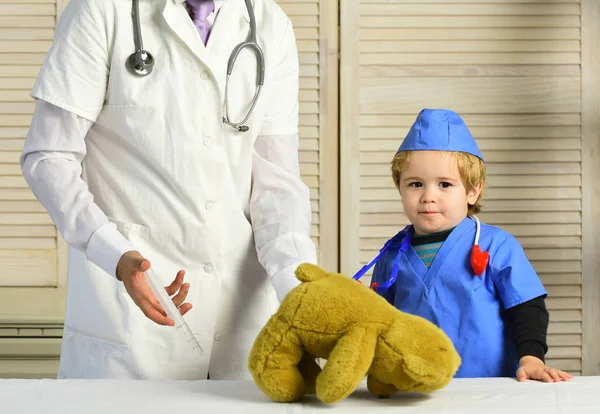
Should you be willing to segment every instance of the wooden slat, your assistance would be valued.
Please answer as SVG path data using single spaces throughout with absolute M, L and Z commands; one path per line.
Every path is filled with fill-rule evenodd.
M 582 363 L 580 358 L 576 358 L 572 359 L 550 359 L 546 360 L 546 365 L 571 373 L 577 373 L 577 375 L 581 375 Z
M 5 115 L 10 114 L 32 114 L 34 109 L 35 103 L 33 101 L 25 103 L 15 102 L 0 102 L 0 113 Z M 17 67 L 16 71 L 22 71 L 24 68 Z M 0 76 L 1 76 L 3 68 L 4 67 L 0 66 Z M 37 74 L 37 67 L 36 72 Z
M 392 2 L 384 3 L 372 3 L 362 4 L 360 8 L 360 12 L 362 16 L 435 16 L 469 16 L 473 15 L 478 16 L 510 16 L 514 15 L 519 16 L 569 15 L 578 16 L 580 12 L 579 5 L 575 3 L 555 4 L 511 4 L 498 1 L 497 3 L 483 4 L 447 4 L 442 7 L 435 7 L 425 4 L 418 4 L 414 3 L 404 4 Z
M 317 2 L 311 3 L 299 3 L 282 3 L 281 5 L 284 12 L 290 16 L 318 16 L 319 12 L 319 6 Z
M 50 28 L 29 28 L 25 29 L 19 28 L 0 28 L 0 40 L 4 41 L 8 40 L 12 41 L 13 40 L 21 41 L 26 40 L 52 40 L 54 37 L 54 30 Z
M 457 60 L 465 64 L 474 65 L 522 65 L 520 64 L 533 65 L 538 64 L 543 65 L 563 63 L 566 64 L 580 64 L 580 56 L 578 52 L 546 53 L 536 53 L 530 52 L 528 53 L 463 53 L 459 54 L 433 53 L 365 53 L 360 55 L 360 61 L 361 65 L 401 65 L 405 64 L 412 65 L 449 65 L 457 62 Z
M 570 136 L 577 131 L 581 133 L 580 127 L 575 130 L 568 127 L 581 125 L 581 116 L 577 113 L 565 113 L 553 114 L 535 113 L 529 114 L 513 113 L 491 114 L 470 113 L 461 113 L 461 117 L 478 138 L 488 130 L 495 131 L 503 131 L 502 136 L 518 137 L 523 136 L 540 136 L 545 137 L 554 133 L 556 127 L 562 128 L 567 127 L 560 136 Z M 360 126 L 382 127 L 389 126 L 401 126 L 408 129 L 415 121 L 415 115 L 401 114 L 362 114 L 360 118 Z M 496 134 L 487 136 L 498 137 Z
M 50 41 L 33 41 L 29 40 L 9 41 L 4 41 L 0 40 L 0 53 L 47 53 L 50 47 L 51 43 Z
M 572 176 L 581 174 L 581 164 L 577 162 L 539 163 L 529 163 L 501 162 L 500 163 L 486 162 L 486 169 L 489 179 L 493 181 L 498 180 L 498 176 L 522 175 L 526 176 L 531 175 L 537 176 L 560 175 L 567 175 Z M 365 177 L 370 176 L 391 176 L 390 164 L 382 162 L 378 164 L 365 164 L 361 165 L 361 176 Z
M 577 199 L 567 199 L 563 200 L 545 199 L 532 201 L 530 200 L 488 200 L 484 198 L 483 203 L 485 212 L 508 212 L 553 211 L 581 211 L 581 200 Z M 401 210 L 402 206 L 398 195 L 397 199 L 389 200 L 360 200 L 360 212 L 365 213 L 395 213 Z
M 568 199 L 581 199 L 581 188 L 559 187 L 539 187 L 537 188 L 495 188 L 494 191 L 489 191 L 486 195 L 486 202 L 493 200 L 529 200 Z M 399 199 L 398 191 L 394 188 L 388 189 L 372 189 L 369 188 L 361 190 L 361 196 L 364 201 L 377 200 L 385 201 Z
M 404 27 L 399 25 L 387 28 L 377 27 L 362 27 L 359 34 L 361 40 L 580 40 L 580 30 L 576 27 L 527 27 L 495 28 L 492 30 L 483 27 L 479 28 L 451 27 L 430 27 L 424 28 Z M 446 17 L 445 20 L 451 20 Z
M 59 338 L 28 338 L 0 338 L 0 354 L 5 358 L 58 358 L 60 355 L 60 349 L 62 340 Z
M 564 274 L 539 274 L 539 276 L 543 282 L 546 286 L 557 285 L 575 284 L 580 285 L 581 283 L 581 273 L 576 273 L 568 274 L 562 273 Z
M 511 176 L 507 175 L 497 176 L 492 175 L 487 179 L 487 188 L 542 187 L 569 187 L 581 185 L 581 175 L 543 175 L 539 176 L 535 175 L 517 175 Z M 391 175 L 387 176 L 373 176 L 361 177 L 360 184 L 361 188 L 389 188 L 394 186 Z M 389 166 L 386 166 L 385 170 L 389 170 Z
M 20 250 L 12 249 L 4 249 L 0 251 L 0 268 L 3 272 L 2 286 L 56 286 L 57 280 L 56 257 L 56 249 L 50 249 Z M 7 226 L 0 226 L 0 230 L 0 234 L 5 234 L 1 232 Z
M 33 238 L 46 237 L 56 237 L 56 228 L 52 225 L 0 225 L 0 233 L 3 237 L 10 238 L 14 237 L 19 238 L 25 238 L 29 237 Z
M 414 78 L 410 79 L 398 78 L 369 78 L 360 80 L 360 108 L 362 113 L 371 114 L 417 113 L 424 107 L 452 108 L 459 113 L 472 111 L 473 105 L 477 105 L 478 113 L 492 113 L 515 112 L 528 113 L 551 112 L 577 112 L 581 110 L 580 93 L 580 81 L 576 78 L 495 78 L 493 83 L 486 79 L 475 78 L 471 79 L 464 78 L 452 79 L 440 78 L 433 81 L 429 78 Z
M 496 141 L 498 139 L 503 139 L 507 142 L 512 142 L 515 146 L 520 141 L 526 138 L 533 138 L 537 141 L 553 141 L 552 138 L 569 139 L 581 139 L 581 127 L 576 125 L 521 126 L 473 126 L 469 128 L 473 136 L 477 139 L 478 145 Z M 401 140 L 408 132 L 414 120 L 414 116 L 407 120 L 405 117 L 394 117 L 395 119 L 390 126 L 380 125 L 381 126 L 374 125 L 361 127 L 359 134 L 360 138 L 369 139 L 388 139 Z M 378 116 L 379 120 L 384 116 Z
M 50 359 L 37 359 L 26 359 L 4 360 L 0 364 L 0 378 L 38 379 L 41 378 L 55 379 L 58 371 L 59 360 L 58 358 Z
M 581 0 L 360 0 L 360 3 L 369 4 L 386 2 L 387 3 L 407 3 L 405 4 L 413 3 L 417 4 L 430 3 L 435 3 L 441 8 L 454 3 L 471 4 L 500 3 L 500 1 L 504 3 L 529 3 L 534 4 L 541 3 L 545 4 L 558 3 L 580 3 Z M 287 1 L 314 1 L 312 0 L 284 0 Z M 20 0 L 25 1 L 27 0 Z
M 495 52 L 496 53 L 513 53 L 517 52 L 521 53 L 558 52 L 578 52 L 580 49 L 580 42 L 576 40 L 540 40 L 524 41 L 510 40 L 498 41 L 483 40 L 479 41 L 457 40 L 435 40 L 419 41 L 415 40 L 407 41 L 394 40 L 396 41 L 361 41 L 359 51 L 363 54 L 386 53 L 398 53 L 398 51 L 405 53 L 487 53 Z
M 580 75 L 581 71 L 580 66 L 576 64 L 564 65 L 505 65 L 437 65 L 433 66 L 417 65 L 378 65 L 360 66 L 359 73 L 362 78 L 367 78 L 422 77 L 433 77 L 437 78 L 444 77 L 467 77 L 471 78 L 478 77 L 538 77 L 542 76 L 561 77 L 571 77 Z
M 582 342 L 581 335 L 574 334 L 568 335 L 553 335 L 548 335 L 547 340 L 549 347 L 562 346 L 581 346 Z
M 361 16 L 359 20 L 359 26 L 362 28 L 485 28 L 493 32 L 495 28 L 518 28 L 522 27 L 539 28 L 568 28 L 579 27 L 580 21 L 578 16 L 569 15 L 549 16 L 535 16 L 510 15 L 506 16 L 455 16 L 451 18 L 444 16 Z
M 56 13 L 55 5 L 51 4 L 6 4 L 0 3 L 0 16 L 18 16 L 22 17 L 39 16 L 49 16 L 54 17 Z
M 37 201 L 30 201 L 0 200 L 0 213 L 42 213 L 46 211 L 42 205 Z
M 52 225 L 53 223 L 51 219 L 47 213 L 26 213 L 0 213 L 0 225 L 13 225 L 17 226 L 24 225 Z
M 318 16 L 290 16 L 290 20 L 292 21 L 292 25 L 295 27 L 302 28 L 313 28 L 318 27 Z
M 496 225 L 501 224 L 581 224 L 581 214 L 577 212 L 523 212 L 519 213 L 513 212 L 504 212 L 490 213 L 485 211 L 477 215 L 483 222 Z M 362 225 L 391 225 L 399 223 L 406 223 L 408 220 L 404 213 L 400 212 L 394 213 L 387 213 L 379 212 L 372 214 L 360 214 L 360 221 Z
M 55 23 L 55 16 L 8 16 L 0 15 L 0 28 L 30 28 L 34 29 L 45 28 L 53 28 Z
M 0 250 L 7 249 L 21 249 L 32 250 L 44 249 L 49 250 L 56 249 L 56 238 L 52 237 L 42 238 L 28 238 L 24 237 L 20 238 L 12 237 L 0 237 Z

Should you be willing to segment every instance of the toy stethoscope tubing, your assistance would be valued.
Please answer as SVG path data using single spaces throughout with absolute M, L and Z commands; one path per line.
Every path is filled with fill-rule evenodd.
M 258 100 L 264 84 L 265 74 L 265 61 L 263 52 L 257 42 L 256 31 L 256 21 L 253 8 L 250 0 L 245 0 L 245 4 L 248 12 L 250 23 L 250 32 L 246 41 L 239 44 L 234 48 L 228 60 L 224 102 L 225 104 L 225 115 L 222 121 L 240 132 L 247 132 L 250 128 L 245 125 L 252 113 Z M 240 122 L 232 122 L 229 116 L 229 105 L 228 94 L 229 78 L 232 72 L 235 63 L 239 54 L 245 48 L 250 48 L 254 53 L 257 60 L 257 83 L 256 90 L 249 109 L 244 119 Z M 155 59 L 151 53 L 144 49 L 139 14 L 139 0 L 132 0 L 132 16 L 134 31 L 134 36 L 135 52 L 128 57 L 126 65 L 130 72 L 138 76 L 143 77 L 149 75 L 152 71 L 155 63 Z
M 387 241 L 381 249 L 377 256 L 367 264 L 362 267 L 353 277 L 353 279 L 359 281 L 362 276 L 389 250 L 394 240 L 401 238 L 401 245 L 395 258 L 391 273 L 387 280 L 382 284 L 372 283 L 371 288 L 377 292 L 382 293 L 391 287 L 396 280 L 399 272 L 400 261 L 403 255 L 411 244 L 413 229 L 413 225 L 408 225 L 402 231 L 392 238 Z M 481 275 L 487 265 L 489 257 L 488 252 L 482 252 L 479 247 L 480 222 L 476 215 L 471 216 L 476 222 L 476 234 L 474 244 L 471 253 L 471 265 L 476 275 Z

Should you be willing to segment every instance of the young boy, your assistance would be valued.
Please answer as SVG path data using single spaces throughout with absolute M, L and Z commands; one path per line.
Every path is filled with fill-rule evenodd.
M 515 377 L 520 381 L 531 379 L 549 382 L 572 379 L 571 375 L 545 365 L 544 356 L 547 351 L 546 337 L 549 319 L 545 304 L 546 291 L 517 240 L 505 231 L 479 222 L 473 215 L 479 212 L 481 195 L 485 182 L 485 167 L 483 158 L 473 137 L 460 116 L 453 111 L 424 109 L 419 115 L 392 162 L 392 176 L 401 196 L 404 211 L 412 225 L 391 239 L 376 265 L 373 276 L 376 290 L 399 310 L 424 317 L 442 328 L 454 343 L 463 361 L 455 377 Z M 386 290 L 385 284 L 394 281 Z

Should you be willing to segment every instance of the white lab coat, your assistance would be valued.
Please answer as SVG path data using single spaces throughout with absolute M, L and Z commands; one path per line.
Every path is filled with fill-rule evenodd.
M 273 0 L 254 0 L 258 40 L 266 59 L 265 88 L 247 125 L 251 130 L 243 134 L 222 123 L 226 67 L 231 50 L 249 35 L 249 19 L 243 0 L 227 0 L 220 10 L 206 49 L 180 0 L 139 0 L 144 47 L 157 59 L 152 74 L 142 78 L 132 75 L 125 67 L 126 58 L 134 51 L 131 0 L 71 0 L 58 23 L 54 42 L 33 89 L 32 96 L 95 122 L 86 136 L 87 153 L 82 163 L 82 176 L 97 205 L 125 236 L 150 262 L 165 287 L 180 269 L 185 269 L 191 286 L 187 299 L 195 306 L 185 317 L 205 352 L 200 358 L 176 341 L 172 328 L 159 326 L 145 317 L 129 297 L 122 283 L 111 277 L 78 249 L 70 248 L 67 305 L 59 378 L 82 378 L 203 379 L 209 373 L 213 379 L 248 379 L 247 357 L 255 337 L 279 304 L 273 284 L 293 286 L 293 282 L 272 281 L 269 276 L 282 269 L 270 269 L 264 255 L 274 254 L 273 240 L 260 240 L 260 228 L 277 227 L 267 209 L 252 209 L 254 143 L 258 135 L 297 135 L 298 105 L 297 53 L 293 31 L 289 19 Z M 256 89 L 256 59 L 248 49 L 240 54 L 229 87 L 230 118 L 235 121 L 243 119 Z M 266 183 L 256 203 L 275 203 Z M 310 231 L 310 209 L 299 205 L 297 215 L 307 216 L 304 234 Z M 299 252 L 296 256 L 313 257 L 315 252 Z

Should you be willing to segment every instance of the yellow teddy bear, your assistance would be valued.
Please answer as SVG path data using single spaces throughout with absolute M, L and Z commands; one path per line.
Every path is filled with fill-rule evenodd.
M 367 374 L 367 386 L 372 395 L 387 396 L 397 391 L 431 392 L 446 386 L 452 379 L 461 362 L 452 342 L 443 331 L 425 319 L 399 311 L 376 293 L 351 278 L 335 273 L 328 273 L 315 265 L 303 264 L 296 271 L 296 276 L 302 283 L 289 293 L 257 337 L 249 357 L 249 369 L 258 387 L 273 400 L 279 402 L 299 401 L 305 394 L 316 393 L 318 399 L 326 403 L 333 403 L 349 397 Z M 328 359 L 322 372 L 314 357 Z

